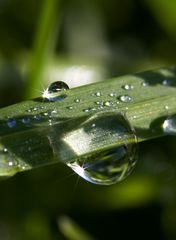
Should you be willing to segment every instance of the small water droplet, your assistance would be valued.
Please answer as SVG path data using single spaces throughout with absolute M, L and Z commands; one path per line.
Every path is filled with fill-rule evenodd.
M 70 132 L 64 136 L 64 141 L 70 149 L 72 149 L 74 156 L 78 156 L 71 162 L 67 163 L 68 166 L 72 168 L 75 172 L 83 178 L 92 183 L 97 184 L 104 185 L 108 185 L 113 184 L 123 179 L 129 175 L 134 167 L 136 162 L 136 149 L 137 151 L 136 142 L 137 144 L 136 136 L 134 132 L 127 119 L 122 114 L 118 113 L 113 113 L 108 112 L 106 113 L 98 113 L 88 117 L 88 119 L 81 122 L 80 127 Z
M 170 135 L 176 135 L 176 115 L 171 115 L 173 116 L 169 116 L 164 122 L 162 126 L 164 132 Z
M 80 102 L 80 98 L 79 100 L 78 98 L 74 100 L 74 102 L 79 103 Z
M 5 148 L 3 149 L 4 153 L 7 153 L 9 151 L 7 150 L 9 149 Z
M 55 109 L 51 111 L 51 114 L 56 114 L 57 113 L 57 109 L 56 111 Z
M 168 107 L 167 105 L 163 107 L 167 110 L 169 109 L 169 106 Z
M 11 118 L 10 117 L 7 121 L 7 125 L 9 128 L 13 128 L 16 127 L 16 120 Z
M 97 109 L 93 107 L 91 108 L 92 107 L 82 110 L 85 112 L 90 112 L 98 110 Z
M 69 110 L 73 110 L 73 106 L 69 106 L 67 107 Z
M 101 91 L 100 93 L 99 91 L 94 94 L 94 95 L 98 97 L 102 96 L 101 95 Z
M 26 124 L 24 125 L 29 125 L 30 123 L 30 118 L 29 117 L 25 117 L 21 120 L 22 122 L 22 123 Z
M 64 99 L 67 95 L 65 94 L 66 90 L 70 89 L 69 88 L 67 84 L 61 81 L 58 81 L 51 83 L 49 86 L 44 92 L 42 96 L 44 98 L 48 99 L 50 101 L 63 101 Z
M 126 95 L 123 95 L 119 97 L 120 101 L 125 102 L 131 102 L 132 98 L 130 96 Z
M 105 106 L 101 105 L 97 108 L 99 109 L 103 109 L 104 107 Z
M 102 103 L 99 101 L 94 102 L 98 105 L 100 105 Z
M 87 109 L 82 110 L 85 112 L 90 112 L 91 110 L 91 108 L 87 108 Z
M 50 127 L 52 124 L 52 120 L 50 119 L 48 120 Z
M 169 80 L 165 79 L 162 81 L 162 85 L 165 86 L 169 86 Z
M 39 121 L 41 119 L 41 115 L 39 114 L 35 114 L 37 115 L 34 115 L 33 119 L 34 117 L 34 119 Z
M 135 87 L 131 84 L 126 84 L 122 87 L 126 90 L 133 90 L 134 88 Z
M 115 97 L 116 94 L 114 93 L 110 93 L 109 96 L 111 97 Z
M 144 87 L 148 87 L 149 85 L 149 83 L 147 82 L 143 82 L 142 85 Z
M 13 166 L 15 164 L 11 161 L 9 161 L 8 164 L 9 166 Z
M 111 107 L 113 104 L 114 103 L 110 101 L 106 101 L 106 103 L 105 101 L 103 105 L 106 106 Z

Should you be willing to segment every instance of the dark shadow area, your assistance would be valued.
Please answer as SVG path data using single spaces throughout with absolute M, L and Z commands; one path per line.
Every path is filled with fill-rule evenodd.
M 148 71 L 140 73 L 135 74 L 135 76 L 142 78 L 145 82 L 147 84 L 150 86 L 154 86 L 158 84 L 168 87 L 170 86 L 171 87 L 176 87 L 176 71 L 172 68 L 169 70 L 169 68 L 166 68 L 166 72 L 167 71 L 171 71 L 171 75 L 173 73 L 175 75 L 174 77 L 168 76 L 170 77 L 165 77 L 162 73 L 156 72 L 157 70 L 156 68 L 156 71 Z M 165 83 L 163 82 L 164 80 L 166 81 Z

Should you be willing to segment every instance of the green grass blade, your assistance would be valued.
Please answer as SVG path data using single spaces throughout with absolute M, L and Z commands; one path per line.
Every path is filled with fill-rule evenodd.
M 137 137 L 139 142 L 166 135 L 164 134 L 162 127 L 163 120 L 169 115 L 176 114 L 176 73 L 174 68 L 167 68 L 114 78 L 106 81 L 80 87 L 72 89 L 67 91 L 67 96 L 63 101 L 53 102 L 45 101 L 42 97 L 9 106 L 0 110 L 0 152 L 0 175 L 5 176 L 12 175 L 19 171 L 30 169 L 44 165 L 54 163 L 58 161 L 70 161 L 74 156 L 67 145 L 62 145 L 63 150 L 58 153 L 55 147 L 55 142 L 60 143 L 60 136 L 76 126 L 90 115 L 99 112 L 105 112 L 109 111 L 118 112 L 125 114 L 133 128 L 135 128 Z M 125 95 L 131 96 L 131 102 L 123 102 L 119 99 Z M 129 83 L 133 86 L 133 90 L 126 90 L 124 86 Z M 8 126 L 8 120 L 15 121 L 14 126 Z M 109 145 L 108 137 L 105 144 Z

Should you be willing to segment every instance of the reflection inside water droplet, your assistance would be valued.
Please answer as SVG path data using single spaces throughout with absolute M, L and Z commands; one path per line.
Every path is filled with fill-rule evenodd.
M 105 185 L 109 185 L 120 181 L 130 174 L 135 165 L 136 161 L 136 142 L 137 142 L 135 134 L 128 121 L 122 114 L 118 113 L 112 113 L 108 112 L 106 113 L 101 113 L 95 114 L 80 123 L 78 127 L 64 135 L 63 140 L 67 147 L 69 146 L 70 150 L 70 155 L 72 150 L 74 154 L 73 160 L 66 164 L 70 167 L 79 175 L 83 178 L 92 183 L 96 184 Z
M 64 99 L 67 95 L 66 96 L 65 91 L 69 89 L 68 85 L 65 83 L 61 81 L 58 81 L 51 83 L 49 86 L 44 92 L 42 96 L 44 98 L 48 99 L 50 101 L 60 101 L 64 100 Z

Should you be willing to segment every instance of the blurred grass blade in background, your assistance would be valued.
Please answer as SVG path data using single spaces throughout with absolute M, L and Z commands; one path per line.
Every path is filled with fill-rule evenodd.
M 80 226 L 67 216 L 60 216 L 58 219 L 58 224 L 59 228 L 62 233 L 66 238 L 66 239 L 71 240 L 79 240 L 77 239 L 86 240 L 93 240 L 95 239 L 83 229 Z
M 30 64 L 29 69 L 29 74 L 28 85 L 29 87 L 27 93 L 27 97 L 31 97 L 35 96 L 35 90 L 41 88 L 41 81 L 42 83 L 46 72 L 51 59 L 52 59 L 58 37 L 59 28 L 61 19 L 60 6 L 61 5 L 60 0 L 44 0 L 41 5 L 41 11 L 39 17 L 35 35 L 34 37 L 33 50 L 31 54 Z

